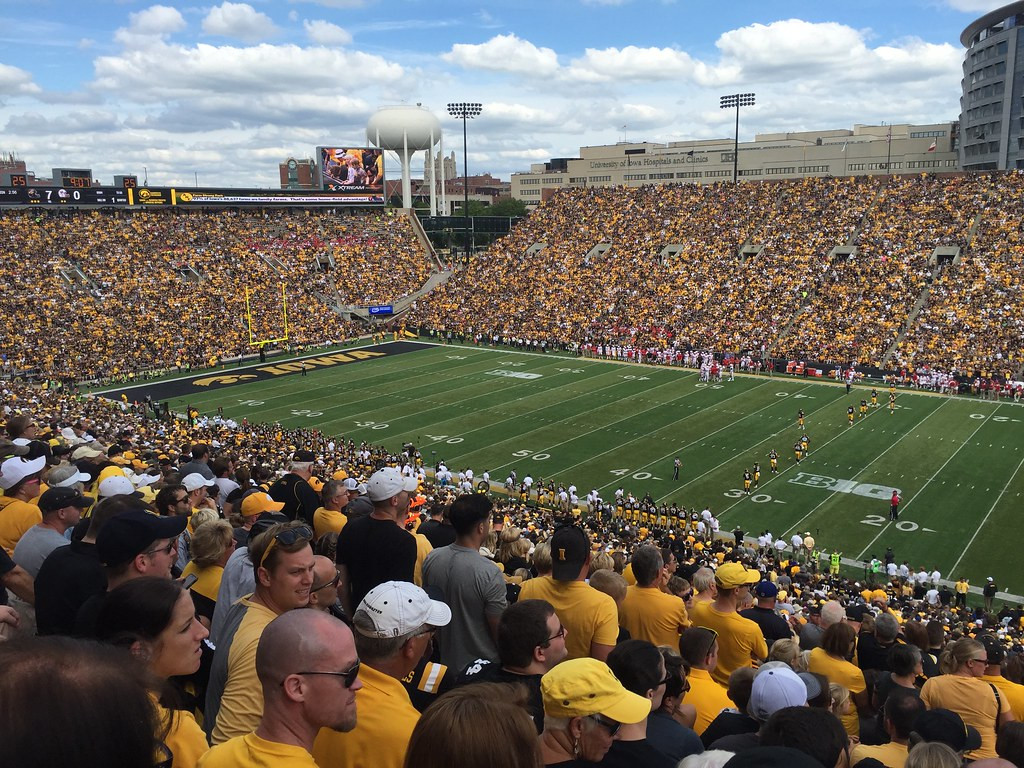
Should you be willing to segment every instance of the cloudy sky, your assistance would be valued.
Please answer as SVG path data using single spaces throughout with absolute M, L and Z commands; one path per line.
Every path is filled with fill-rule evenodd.
M 521 0 L 499 4 L 478 0 L 262 0 L 152 4 L 143 0 L 0 0 L 0 153 L 13 152 L 42 177 L 54 166 L 91 167 L 102 182 L 111 184 L 114 173 L 147 173 L 151 184 L 187 183 L 268 186 L 277 184 L 277 163 L 290 156 L 311 157 L 315 145 L 363 145 L 367 119 L 379 106 L 422 103 L 439 117 L 463 170 L 461 125 L 444 114 L 448 101 L 480 101 L 484 113 L 470 124 L 470 173 L 490 172 L 503 178 L 551 157 L 575 156 L 582 145 L 644 140 L 659 141 L 731 136 L 733 115 L 718 108 L 720 94 L 756 91 L 758 104 L 742 114 L 741 139 L 759 132 L 851 127 L 855 123 L 944 121 L 958 117 L 962 52 L 958 35 L 978 14 L 1006 4 L 981 0 L 859 0 L 855 3 L 759 0 Z

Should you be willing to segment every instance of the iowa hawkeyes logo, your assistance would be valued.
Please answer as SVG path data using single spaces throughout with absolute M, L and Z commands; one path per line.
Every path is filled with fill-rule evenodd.
M 216 384 L 225 385 L 237 383 L 244 380 L 254 379 L 258 377 L 253 374 L 245 374 L 235 375 L 223 375 L 215 376 L 194 380 L 193 385 L 198 386 L 207 387 Z
M 179 197 L 184 202 L 191 202 L 193 198 L 192 193 L 188 192 L 182 192 Z

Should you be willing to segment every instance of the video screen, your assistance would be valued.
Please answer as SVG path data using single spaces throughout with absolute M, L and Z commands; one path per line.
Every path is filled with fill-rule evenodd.
M 321 176 L 324 190 L 329 191 L 374 194 L 384 194 L 384 170 L 382 150 L 374 148 L 354 148 L 318 147 Z

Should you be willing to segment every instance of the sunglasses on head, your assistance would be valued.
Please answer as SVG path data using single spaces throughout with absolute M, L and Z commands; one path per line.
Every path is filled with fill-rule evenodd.
M 301 540 L 311 541 L 313 537 L 313 532 L 307 525 L 303 525 L 282 530 L 275 534 L 266 548 L 259 562 L 259 567 L 263 567 L 266 560 L 273 549 L 279 544 L 285 546 L 290 546 Z

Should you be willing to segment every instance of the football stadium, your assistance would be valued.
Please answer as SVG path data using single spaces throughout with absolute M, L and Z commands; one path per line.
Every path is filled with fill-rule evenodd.
M 719 164 L 708 176 L 628 173 L 648 148 L 666 156 L 651 166 L 698 166 L 691 145 L 620 143 L 593 157 L 624 153 L 617 177 L 573 177 L 587 157 L 540 165 L 509 188 L 535 185 L 519 216 L 490 216 L 471 208 L 466 126 L 481 104 L 449 103 L 449 116 L 461 121 L 464 179 L 446 185 L 446 157 L 414 184 L 410 155 L 439 147 L 440 121 L 421 105 L 381 108 L 360 138 L 314 148 L 315 159 L 280 163 L 281 188 L 165 183 L 124 173 L 101 185 L 90 168 L 56 168 L 45 180 L 12 155 L 0 162 L 0 397 L 0 751 L 17 766 L 209 768 L 267 765 L 409 768 L 428 766 L 707 768 L 762 765 L 951 768 L 985 758 L 1024 768 L 1024 527 L 1024 178 L 1022 101 L 1024 2 L 984 14 L 964 31 L 964 111 L 947 135 L 906 131 L 918 160 L 892 162 L 893 132 L 856 126 L 873 159 L 838 177 L 814 165 L 741 172 L 739 108 L 754 106 L 754 93 L 721 98 L 737 114 L 734 153 L 694 141 Z M 204 22 L 205 34 L 224 18 L 257 18 L 249 5 L 228 3 Z M 774 152 L 807 158 L 808 148 L 765 139 L 764 168 Z M 312 35 L 349 33 L 306 24 Z M 943 139 L 942 166 L 927 157 Z

